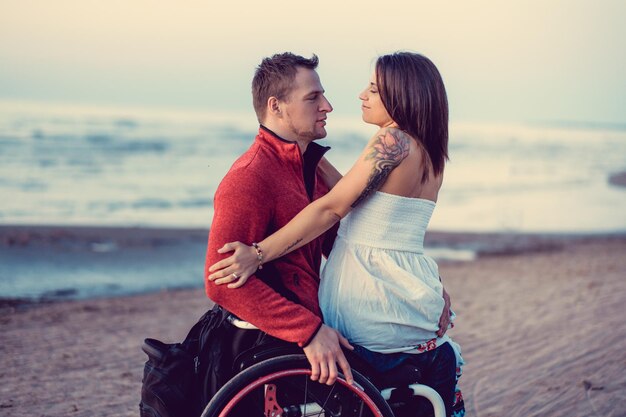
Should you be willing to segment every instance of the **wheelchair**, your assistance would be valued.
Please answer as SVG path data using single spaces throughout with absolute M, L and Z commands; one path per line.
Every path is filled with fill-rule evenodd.
M 422 397 L 431 403 L 435 417 L 445 417 L 445 407 L 439 394 L 430 387 L 414 382 L 420 376 L 411 374 L 411 370 L 398 369 L 386 374 L 377 374 L 367 364 L 352 357 L 347 358 L 351 364 L 355 383 L 351 385 L 347 383 L 341 374 L 333 385 L 329 386 L 310 380 L 311 371 L 308 361 L 302 351 L 293 346 L 289 348 L 263 349 L 251 353 L 238 364 L 240 371 L 216 393 L 203 411 L 201 417 L 254 417 L 258 416 L 273 417 L 395 417 L 414 414 L 408 408 L 416 396 Z M 231 316 L 228 320 L 238 329 L 255 329 L 252 325 Z

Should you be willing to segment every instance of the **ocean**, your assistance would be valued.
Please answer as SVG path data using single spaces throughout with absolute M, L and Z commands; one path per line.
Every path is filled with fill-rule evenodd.
M 0 101 L 0 225 L 71 225 L 207 229 L 211 225 L 213 196 L 219 182 L 235 159 L 249 147 L 259 126 L 252 112 L 243 114 L 153 109 L 92 107 Z M 450 159 L 430 230 L 463 232 L 550 233 L 573 234 L 618 233 L 626 232 L 626 189 L 609 184 L 608 177 L 626 170 L 626 127 L 591 124 L 543 123 L 450 123 Z M 102 242 L 92 252 L 94 258 L 70 275 L 52 265 L 70 253 L 47 254 L 36 261 L 27 259 L 28 252 L 0 255 L 6 265 L 0 267 L 0 297 L 22 297 L 83 298 L 101 295 L 122 294 L 182 286 L 201 285 L 202 246 L 192 256 L 187 248 L 174 249 L 170 270 L 164 271 L 147 260 L 135 265 L 133 255 L 123 255 L 123 265 L 134 265 L 135 277 L 125 278 L 127 269 L 112 273 L 110 267 L 96 267 L 102 256 L 115 256 L 115 249 Z M 358 116 L 342 117 L 329 114 L 326 137 L 321 143 L 333 147 L 326 157 L 342 172 L 347 172 L 376 128 L 363 123 Z M 471 251 L 435 247 L 430 254 L 436 258 L 471 259 Z M 197 267 L 168 281 L 166 277 L 186 268 L 198 258 Z M 186 256 L 186 265 L 176 261 Z
M 253 114 L 219 114 L 204 112 L 78 107 L 0 102 L 0 224 L 45 224 L 192 227 L 209 227 L 212 216 L 212 198 L 219 182 L 231 164 L 251 143 L 258 127 Z M 612 173 L 626 171 L 626 128 L 604 128 L 591 126 L 467 123 L 450 123 L 450 158 L 431 229 L 449 231 L 586 232 L 626 231 L 626 190 L 611 186 L 607 180 Z M 367 140 L 376 130 L 356 117 L 352 119 L 334 119 L 332 112 L 327 123 L 328 138 L 320 142 L 334 148 L 326 155 L 344 173 L 356 159 Z

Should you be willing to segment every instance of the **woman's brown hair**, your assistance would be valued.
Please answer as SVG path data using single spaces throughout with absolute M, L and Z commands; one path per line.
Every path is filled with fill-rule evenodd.
M 383 103 L 392 120 L 396 122 L 401 129 L 416 139 L 427 155 L 430 163 L 425 163 L 422 178 L 422 183 L 428 179 L 429 165 L 431 165 L 435 175 L 442 174 L 448 155 L 448 105 L 446 92 L 441 75 L 435 65 L 427 58 L 417 53 L 403 52 L 380 56 L 376 62 L 377 85 Z

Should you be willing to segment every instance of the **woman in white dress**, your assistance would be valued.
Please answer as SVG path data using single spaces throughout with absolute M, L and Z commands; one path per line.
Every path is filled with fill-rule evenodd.
M 336 329 L 355 346 L 355 352 L 380 371 L 385 371 L 405 361 L 419 368 L 423 377 L 420 382 L 431 386 L 443 397 L 448 415 L 463 416 L 462 397 L 456 386 L 462 362 L 459 347 L 439 331 L 439 322 L 445 302 L 437 264 L 423 253 L 424 234 L 435 206 L 442 183 L 448 143 L 448 106 L 444 84 L 436 67 L 428 58 L 414 53 L 401 52 L 379 57 L 367 88 L 360 95 L 363 121 L 379 127 L 350 171 L 334 185 L 327 195 L 311 203 L 284 227 L 262 241 L 251 246 L 236 242 L 226 244 L 219 252 L 236 251 L 233 255 L 212 266 L 210 279 L 233 288 L 243 285 L 262 263 L 273 260 L 308 243 L 341 220 L 337 238 L 321 276 L 319 299 L 325 324 Z

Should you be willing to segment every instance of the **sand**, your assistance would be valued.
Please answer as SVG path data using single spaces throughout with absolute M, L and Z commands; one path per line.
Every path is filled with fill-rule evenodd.
M 469 416 L 626 416 L 626 326 L 623 322 L 626 300 L 626 236 L 546 239 L 521 239 L 526 250 L 493 250 L 473 261 L 441 264 L 441 272 L 458 317 L 452 336 L 462 345 L 467 364 L 461 383 Z M 201 288 L 114 298 L 37 304 L 27 306 L 4 303 L 0 308 L 0 416 L 137 416 L 143 364 L 146 358 L 140 347 L 144 337 L 154 337 L 166 341 L 180 341 L 194 322 L 211 305 Z M 493 248 L 497 237 L 474 238 L 475 246 Z M 453 237 L 460 242 L 471 237 Z

